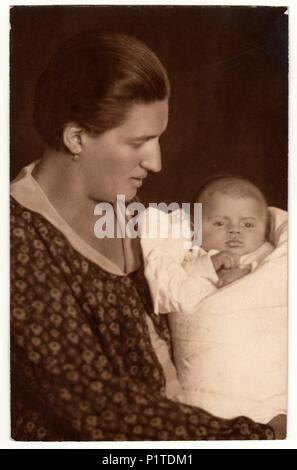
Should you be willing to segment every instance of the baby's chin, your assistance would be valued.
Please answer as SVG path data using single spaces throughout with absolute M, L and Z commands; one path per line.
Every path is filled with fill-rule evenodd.
M 248 249 L 245 247 L 242 246 L 238 247 L 226 247 L 219 251 L 225 251 L 230 253 L 231 254 L 235 254 L 241 256 L 243 256 L 255 250 L 253 249 Z
M 208 252 L 212 250 L 216 250 L 220 252 L 224 251 L 225 252 L 239 256 L 243 256 L 253 252 L 254 251 L 259 248 L 262 244 L 263 243 L 259 244 L 261 245 L 257 244 L 251 246 L 247 246 L 244 244 L 237 246 L 227 246 L 225 243 L 223 246 L 209 247 L 210 246 L 205 247 L 202 245 L 203 249 Z

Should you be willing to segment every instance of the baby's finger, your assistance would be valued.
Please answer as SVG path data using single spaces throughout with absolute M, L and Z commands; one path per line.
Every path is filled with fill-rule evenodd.
M 239 263 L 239 258 L 235 256 L 232 256 L 231 260 L 232 268 L 234 268 L 238 267 Z
M 232 261 L 231 257 L 227 255 L 228 256 L 225 256 L 223 261 L 223 265 L 226 269 L 230 269 L 232 266 Z
M 225 284 L 224 283 L 223 279 L 219 279 L 218 283 L 217 284 L 218 289 L 219 288 L 224 287 Z
M 250 272 L 252 269 L 252 265 L 251 263 L 247 265 L 246 265 L 239 263 L 239 266 L 238 267 L 242 270 L 248 272 Z
M 233 254 L 229 254 L 230 266 L 230 268 L 235 268 L 239 266 L 240 258 L 238 255 L 231 253 Z

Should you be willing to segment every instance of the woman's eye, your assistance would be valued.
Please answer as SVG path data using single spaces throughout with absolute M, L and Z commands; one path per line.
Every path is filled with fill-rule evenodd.
M 140 148 L 143 144 L 143 142 L 133 142 L 130 144 L 132 148 L 136 149 Z

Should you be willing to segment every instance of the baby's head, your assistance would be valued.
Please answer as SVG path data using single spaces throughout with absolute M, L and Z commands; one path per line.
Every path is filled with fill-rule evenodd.
M 235 253 L 241 256 L 255 250 L 265 242 L 268 226 L 268 218 L 267 203 L 265 198 L 261 191 L 252 183 L 244 179 L 236 177 L 220 177 L 214 179 L 205 185 L 197 196 L 197 202 L 202 203 L 202 247 L 207 251 L 214 249 Z

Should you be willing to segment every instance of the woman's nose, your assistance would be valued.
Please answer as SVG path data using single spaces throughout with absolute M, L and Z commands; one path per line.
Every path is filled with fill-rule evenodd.
M 155 172 L 155 173 L 160 172 L 162 168 L 161 153 L 159 142 L 150 150 L 150 151 L 142 162 L 141 164 L 143 168 L 144 168 L 148 171 Z

